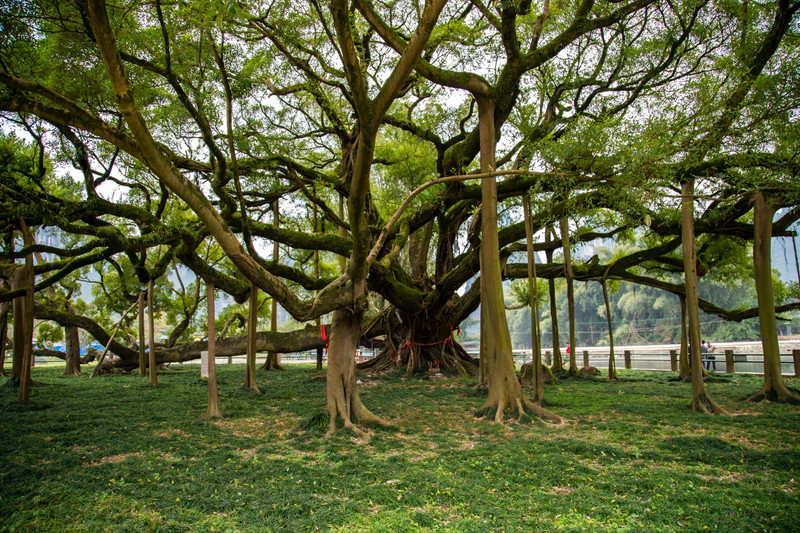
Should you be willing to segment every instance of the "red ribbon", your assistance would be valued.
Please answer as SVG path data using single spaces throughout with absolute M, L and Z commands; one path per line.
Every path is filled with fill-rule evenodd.
M 320 330 L 322 338 L 325 343 L 325 353 L 327 356 L 328 348 L 328 340 L 326 332 L 325 325 L 324 324 L 320 324 Z

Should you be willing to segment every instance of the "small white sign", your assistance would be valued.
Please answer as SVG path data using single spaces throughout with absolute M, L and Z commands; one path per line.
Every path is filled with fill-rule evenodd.
M 209 365 L 208 356 L 208 351 L 201 351 L 201 378 L 205 379 L 209 379 L 209 370 L 208 363 Z

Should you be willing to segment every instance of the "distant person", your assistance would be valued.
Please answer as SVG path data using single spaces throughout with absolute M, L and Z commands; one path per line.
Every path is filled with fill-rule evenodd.
M 701 358 L 703 366 L 706 370 L 710 370 L 710 362 L 708 358 L 708 349 L 705 340 L 701 340 L 701 344 L 700 348 L 701 354 Z
M 571 354 L 571 349 L 569 341 L 567 344 L 566 342 L 566 353 L 569 357 L 570 352 Z
M 707 358 L 709 365 L 715 372 L 716 368 L 715 356 L 713 353 L 715 348 L 709 341 L 705 341 L 706 345 L 705 347 L 706 349 Z

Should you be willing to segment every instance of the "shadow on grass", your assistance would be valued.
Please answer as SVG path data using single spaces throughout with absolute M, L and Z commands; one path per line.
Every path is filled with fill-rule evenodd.
M 706 436 L 683 436 L 664 439 L 661 448 L 667 452 L 673 454 L 675 460 L 682 463 L 696 463 L 716 465 L 745 464 L 751 466 L 760 466 L 767 469 L 788 471 L 800 469 L 800 455 L 794 450 L 761 450 L 737 445 L 716 437 Z

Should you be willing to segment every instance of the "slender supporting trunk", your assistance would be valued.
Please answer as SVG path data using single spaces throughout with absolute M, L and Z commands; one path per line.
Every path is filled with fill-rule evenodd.
M 252 286 L 249 303 L 249 308 L 247 330 L 247 347 L 246 370 L 243 387 L 260 393 L 256 383 L 256 342 L 257 324 L 258 302 L 258 287 Z
M 499 254 L 499 245 L 497 223 L 497 190 L 495 177 L 481 180 L 482 203 L 481 208 L 480 284 L 481 290 L 481 361 L 488 387 L 488 395 L 481 411 L 489 412 L 494 411 L 494 420 L 499 423 L 503 421 L 506 410 L 517 410 L 521 416 L 527 409 L 539 417 L 561 423 L 561 418 L 525 398 L 514 365 L 511 340 L 506 317 Z M 490 98 L 477 97 L 479 113 L 480 151 L 480 165 L 482 174 L 495 170 L 496 131 L 494 125 L 494 103 Z
M 138 336 L 139 340 L 138 344 L 139 354 L 139 376 L 147 376 L 147 355 L 145 351 L 145 315 L 144 311 L 145 307 L 145 299 L 146 291 L 140 291 L 138 299 L 138 330 L 139 328 Z
M 94 377 L 101 371 L 105 357 L 109 350 L 116 336 L 126 319 L 127 315 L 133 308 L 137 306 L 138 302 L 135 303 L 125 311 L 115 326 L 100 356 L 97 361 L 97 364 L 91 373 L 90 378 Z
M 149 351 L 148 355 L 149 377 L 150 385 L 155 386 L 159 385 L 156 371 L 154 317 L 153 301 L 154 283 L 152 279 L 148 282 L 147 291 L 148 323 Z
M 207 283 L 206 289 L 207 293 L 208 335 L 208 397 L 207 410 L 205 416 L 207 418 L 222 418 L 222 415 L 219 404 L 219 398 L 216 373 L 216 365 L 215 361 L 216 355 L 215 307 L 215 297 L 213 284 Z
M 754 217 L 755 237 L 753 247 L 753 256 L 756 288 L 758 303 L 760 329 L 764 359 L 764 384 L 761 390 L 748 400 L 752 401 L 766 400 L 781 402 L 800 403 L 800 398 L 788 389 L 782 377 L 772 281 L 771 252 L 772 224 L 776 209 L 764 196 L 759 190 L 754 197 Z
M 550 306 L 551 322 L 553 359 L 552 372 L 564 372 L 562 356 L 560 349 L 560 343 L 555 285 L 555 281 L 552 277 L 548 279 L 548 287 Z M 554 234 L 554 229 L 549 226 L 545 230 L 546 242 L 549 242 Z M 551 265 L 553 261 L 553 252 L 548 246 L 545 251 L 547 262 Z
M 696 253 L 694 230 L 694 179 L 690 178 L 682 184 L 682 197 L 681 201 L 682 211 L 682 240 L 686 293 L 686 300 L 689 323 L 689 341 L 692 348 L 691 352 L 692 398 L 689 409 L 706 413 L 724 413 L 724 410 L 713 401 L 706 392 L 701 359 L 701 340 L 699 324 Z
M 569 226 L 567 218 L 562 218 L 560 222 L 560 227 L 564 257 L 564 273 L 567 286 L 568 313 L 569 323 L 569 338 L 570 346 L 568 375 L 572 376 L 577 375 L 578 371 L 576 356 L 577 348 L 575 330 L 575 313 L 574 290 L 573 274 L 571 260 L 571 247 L 569 233 Z
M 688 329 L 686 296 L 682 295 L 679 295 L 681 319 L 680 343 L 681 343 L 679 359 L 679 370 L 678 379 L 684 381 L 691 380 L 691 361 L 689 356 L 688 341 Z
M 601 282 L 603 292 L 605 309 L 606 313 L 609 339 L 609 349 L 608 374 L 609 380 L 614 381 L 617 379 L 616 371 L 614 345 L 613 324 L 609 297 L 606 279 L 604 277 Z
M 539 331 L 538 283 L 533 245 L 533 236 L 530 201 L 529 196 L 525 195 L 523 199 L 523 207 L 525 223 L 528 270 L 528 279 L 531 321 L 532 374 L 533 394 L 534 399 L 540 406 L 544 399 L 544 387 L 542 371 L 541 346 Z

